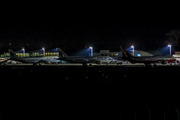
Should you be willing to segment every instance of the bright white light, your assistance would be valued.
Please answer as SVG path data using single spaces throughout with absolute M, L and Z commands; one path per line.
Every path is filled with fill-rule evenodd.
M 133 50 L 133 55 L 134 57 L 134 46 L 132 44 L 131 48 L 133 49 L 132 52 Z
M 45 56 L 45 50 L 43 46 L 42 48 L 43 52 L 43 56 Z
M 168 43 L 168 47 L 171 47 L 170 43 L 169 45 Z
M 170 56 L 171 54 L 171 45 L 169 43 L 168 46 L 170 49 Z
M 91 50 L 91 56 L 93 56 L 93 47 L 89 47 Z
M 23 52 L 23 56 L 25 57 L 25 51 L 24 47 L 22 48 Z

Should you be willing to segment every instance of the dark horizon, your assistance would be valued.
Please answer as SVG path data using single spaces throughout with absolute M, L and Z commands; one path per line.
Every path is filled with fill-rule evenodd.
M 98 4 L 90 4 L 78 5 L 74 4 L 72 5 L 66 4 L 59 2 L 53 3 L 45 2 L 41 3 L 41 2 L 35 4 L 26 2 L 14 2 L 10 3 L 5 3 L 1 10 L 1 15 L 2 21 L 0 24 L 0 47 L 6 46 L 10 43 L 15 46 L 22 47 L 28 44 L 35 49 L 43 47 L 60 47 L 66 51 L 72 52 L 76 50 L 80 50 L 88 46 L 93 46 L 95 52 L 97 52 L 102 49 L 108 49 L 113 51 L 118 50 L 120 45 L 129 46 L 132 44 L 139 50 L 151 50 L 157 49 L 162 46 L 166 46 L 169 39 L 166 34 L 173 30 L 179 30 L 180 28 L 179 19 L 175 7 L 171 10 L 164 6 L 153 6 L 149 7 L 144 5 L 140 6 L 129 6 L 129 4 L 123 4 L 119 6 L 114 4 L 104 4 L 106 5 Z

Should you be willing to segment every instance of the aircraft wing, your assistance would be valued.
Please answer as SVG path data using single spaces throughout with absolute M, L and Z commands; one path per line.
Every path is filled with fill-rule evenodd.
M 42 59 L 31 59 L 31 60 L 27 58 L 28 59 L 24 58 L 13 58 L 9 60 L 12 60 L 23 63 L 33 63 L 35 65 L 45 63 L 46 64 L 50 64 L 50 62 Z
M 83 57 L 60 57 L 59 59 L 63 61 L 69 62 L 72 63 L 80 63 L 84 64 L 91 63 L 95 63 L 100 64 L 101 61 L 97 59 L 90 58 L 88 57 L 89 58 Z
M 139 57 L 135 57 L 130 54 L 124 47 L 125 46 L 120 46 L 121 52 L 122 50 L 123 57 L 121 57 L 125 60 L 127 60 L 132 63 L 142 63 L 146 64 L 157 63 L 162 63 L 162 64 L 166 63 L 166 60 L 163 59 L 161 60 L 156 57 L 145 57 L 147 58 Z
M 9 60 L 8 58 L 7 60 L 5 60 L 1 62 L 0 61 L 0 65 L 6 64 Z
M 123 58 L 125 59 L 132 63 L 155 63 L 162 62 L 164 60 L 152 59 L 148 59 L 134 58 Z

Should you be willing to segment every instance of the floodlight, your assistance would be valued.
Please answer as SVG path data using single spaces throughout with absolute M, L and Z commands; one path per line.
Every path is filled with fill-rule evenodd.
M 169 43 L 168 46 L 170 49 L 170 56 L 171 54 L 171 45 Z
M 168 47 L 171 47 L 170 43 L 169 45 L 168 43 Z

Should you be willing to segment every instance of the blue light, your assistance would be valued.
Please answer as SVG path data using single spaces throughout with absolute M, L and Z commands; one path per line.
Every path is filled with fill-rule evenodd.
M 140 57 L 141 57 L 141 53 L 137 53 L 137 56 Z
M 78 56 L 89 56 L 89 54 L 91 49 L 89 48 L 85 49 L 82 49 L 77 51 L 73 53 L 73 55 Z

